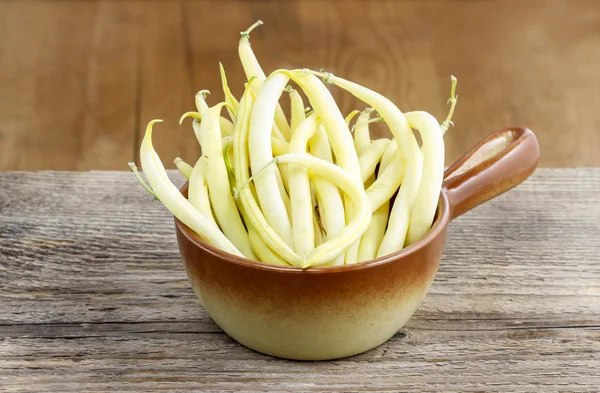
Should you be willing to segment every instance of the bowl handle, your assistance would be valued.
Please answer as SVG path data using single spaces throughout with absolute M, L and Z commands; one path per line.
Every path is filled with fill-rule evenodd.
M 509 128 L 494 133 L 473 148 L 445 171 L 443 186 L 449 200 L 451 219 L 456 217 L 522 183 L 535 169 L 539 161 L 539 145 L 537 139 L 531 130 L 523 128 Z

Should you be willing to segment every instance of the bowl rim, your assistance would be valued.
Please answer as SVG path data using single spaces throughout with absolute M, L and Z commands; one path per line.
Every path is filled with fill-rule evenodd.
M 432 226 L 424 238 L 413 244 L 397 252 L 367 261 L 353 264 L 327 267 L 314 267 L 302 268 L 295 266 L 285 266 L 273 265 L 258 261 L 251 260 L 246 258 L 231 254 L 215 247 L 202 240 L 197 234 L 175 217 L 174 216 L 176 231 L 182 233 L 191 243 L 218 258 L 245 267 L 282 273 L 299 274 L 322 274 L 360 270 L 382 265 L 389 263 L 410 255 L 425 247 L 435 239 L 447 226 L 450 220 L 450 210 L 448 198 L 446 194 L 446 190 L 442 188 L 439 199 L 437 213 L 441 210 L 442 214 L 438 214 Z M 186 182 L 180 190 L 183 194 L 187 193 L 188 183 Z

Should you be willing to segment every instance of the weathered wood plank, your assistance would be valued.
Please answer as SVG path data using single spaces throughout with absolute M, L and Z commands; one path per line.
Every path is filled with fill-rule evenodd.
M 555 329 L 549 330 L 502 332 L 454 332 L 410 331 L 400 333 L 379 348 L 349 359 L 329 362 L 292 362 L 261 355 L 240 346 L 223 334 L 173 333 L 132 333 L 121 337 L 89 336 L 75 339 L 62 337 L 5 339 L 3 345 L 11 348 L 0 361 L 0 384 L 8 391 L 167 391 L 241 391 L 248 392 L 271 391 L 436 391 L 451 392 L 498 391 L 531 392 L 566 391 L 593 392 L 597 390 L 598 376 L 592 371 L 600 366 L 600 360 L 597 355 L 600 331 L 584 329 Z
M 600 169 L 541 169 L 525 184 L 452 222 L 442 264 L 426 300 L 404 330 L 383 346 L 351 359 L 321 363 L 281 361 L 244 349 L 223 334 L 196 302 L 180 263 L 170 213 L 142 190 L 129 172 L 22 172 L 0 173 L 0 391 L 262 391 L 549 391 L 596 392 L 600 379 L 600 321 L 600 255 L 596 241 L 600 223 Z M 183 178 L 171 172 L 179 185 Z

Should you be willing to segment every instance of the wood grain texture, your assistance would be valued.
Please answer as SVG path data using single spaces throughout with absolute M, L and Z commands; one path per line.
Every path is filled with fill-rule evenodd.
M 218 75 L 218 61 L 223 61 L 235 94 L 242 93 L 243 73 L 237 57 L 238 32 L 260 18 L 266 23 L 251 35 L 255 50 L 266 72 L 279 68 L 322 68 L 370 87 L 393 99 L 402 110 L 427 110 L 440 119 L 446 115 L 450 73 L 458 76 L 460 98 L 455 118 L 456 127 L 447 135 L 447 165 L 492 131 L 509 126 L 523 126 L 535 130 L 542 146 L 541 166 L 599 166 L 600 90 L 600 8 L 595 0 L 503 0 L 481 1 L 441 0 L 417 1 L 335 1 L 331 0 L 282 2 L 273 0 L 183 1 L 88 1 L 50 0 L 46 1 L 0 1 L 0 129 L 0 170 L 63 169 L 120 169 L 136 157 L 143 128 L 151 118 L 165 118 L 165 123 L 157 128 L 157 148 L 168 166 L 176 155 L 193 162 L 199 151 L 188 124 L 176 126 L 180 114 L 194 108 L 193 94 L 200 89 L 212 90 L 211 104 L 222 99 Z M 344 113 L 361 106 L 355 99 L 333 89 Z
M 136 71 L 136 40 L 139 24 L 135 20 L 135 11 L 131 4 L 103 2 L 14 2 L 0 4 L 0 88 L 0 169 L 102 169 L 119 167 L 130 158 L 133 142 Z
M 274 391 L 315 392 L 320 391 L 501 392 L 596 392 L 600 383 L 600 257 L 597 240 L 600 227 L 600 169 L 540 169 L 523 185 L 451 222 L 441 267 L 424 302 L 404 330 L 383 345 L 367 353 L 344 360 L 325 362 L 292 362 L 261 355 L 239 345 L 222 333 L 197 303 L 180 262 L 171 215 L 143 191 L 130 172 L 10 172 L 0 174 L 0 392 L 87 391 L 242 391 L 247 392 Z M 177 174 L 170 172 L 178 185 L 184 180 Z

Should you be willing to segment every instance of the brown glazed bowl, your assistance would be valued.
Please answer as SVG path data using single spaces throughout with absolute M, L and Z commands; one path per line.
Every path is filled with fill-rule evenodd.
M 426 237 L 417 243 L 396 253 L 370 261 L 345 266 L 305 269 L 273 266 L 234 256 L 208 245 L 180 221 L 175 220 L 178 241 L 184 265 L 195 292 L 212 319 L 232 338 L 247 347 L 263 353 L 283 358 L 303 360 L 319 360 L 341 358 L 365 352 L 385 342 L 404 326 L 422 301 L 434 278 L 443 251 L 447 226 L 452 219 L 523 182 L 534 170 L 539 160 L 539 147 L 536 137 L 529 129 L 509 128 L 495 133 L 476 146 L 446 171 L 435 222 Z

